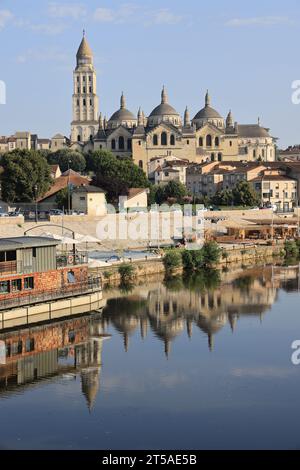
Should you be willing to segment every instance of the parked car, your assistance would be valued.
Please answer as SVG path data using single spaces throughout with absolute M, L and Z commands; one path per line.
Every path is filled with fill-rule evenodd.
M 59 216 L 63 215 L 63 211 L 59 209 L 52 209 L 49 211 L 49 215 L 54 216 Z

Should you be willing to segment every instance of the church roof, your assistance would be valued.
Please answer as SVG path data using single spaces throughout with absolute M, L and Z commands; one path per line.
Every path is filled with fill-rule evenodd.
M 239 136 L 243 137 L 247 137 L 251 138 L 256 137 L 270 137 L 269 130 L 269 129 L 259 126 L 261 125 L 256 124 L 250 125 L 238 125 L 238 132 Z
M 121 108 L 114 113 L 109 120 L 110 121 L 117 121 L 132 120 L 136 120 L 136 117 L 132 112 L 125 108 Z
M 203 108 L 195 115 L 194 120 L 199 119 L 211 118 L 215 118 L 219 119 L 220 117 L 222 120 L 222 116 L 213 108 L 209 106 L 206 106 Z
M 167 103 L 162 103 L 156 107 L 151 113 L 149 117 L 153 116 L 172 115 L 179 115 L 175 109 L 170 105 Z
M 92 57 L 93 55 L 92 51 L 84 35 L 80 45 L 77 53 L 77 57 Z

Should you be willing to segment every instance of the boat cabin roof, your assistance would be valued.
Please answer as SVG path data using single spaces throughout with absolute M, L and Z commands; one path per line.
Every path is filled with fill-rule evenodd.
M 50 238 L 45 237 L 29 236 L 20 236 L 22 237 L 0 238 L 0 252 L 28 248 L 33 248 L 50 246 L 54 246 L 58 245 L 61 241 Z

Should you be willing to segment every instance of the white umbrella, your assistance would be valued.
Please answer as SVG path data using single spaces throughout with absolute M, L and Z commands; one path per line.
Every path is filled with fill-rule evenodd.
M 101 240 L 95 237 L 88 235 L 84 235 L 80 238 L 78 238 L 78 241 L 80 241 L 80 243 L 100 243 L 101 241 Z

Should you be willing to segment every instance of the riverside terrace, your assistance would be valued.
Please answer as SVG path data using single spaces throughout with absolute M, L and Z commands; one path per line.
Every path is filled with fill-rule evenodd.
M 5 238 L 0 239 L 0 310 L 6 308 L 22 305 L 27 305 L 48 300 L 53 300 L 91 292 L 92 291 L 100 290 L 99 278 L 91 278 L 88 274 L 88 264 L 87 255 L 74 252 L 62 253 L 57 253 L 57 246 L 60 242 L 51 238 L 22 236 L 23 237 Z

